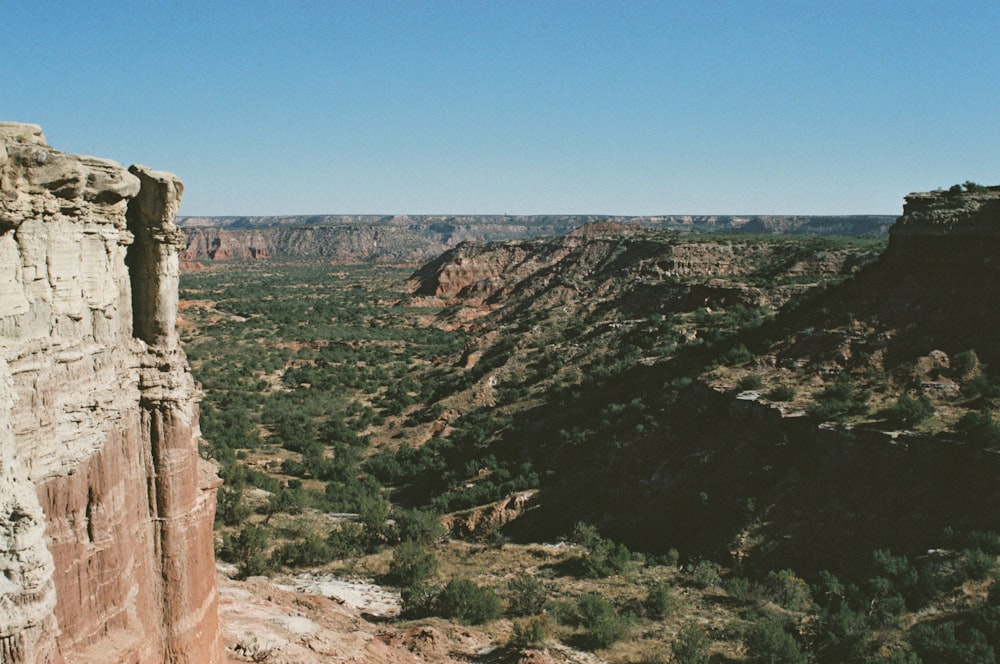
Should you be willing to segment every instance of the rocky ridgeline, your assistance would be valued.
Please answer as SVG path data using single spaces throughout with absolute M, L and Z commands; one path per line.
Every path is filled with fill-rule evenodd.
M 709 285 L 725 289 L 739 284 L 740 278 L 755 274 L 768 264 L 780 264 L 782 272 L 791 275 L 808 274 L 831 275 L 848 274 L 858 269 L 868 257 L 856 251 L 821 251 L 796 256 L 795 246 L 787 243 L 749 242 L 738 238 L 704 241 L 675 234 L 652 231 L 636 225 L 596 222 L 579 227 L 561 238 L 543 238 L 510 243 L 462 244 L 421 267 L 412 277 L 414 293 L 424 296 L 458 297 L 479 302 L 490 300 L 500 301 L 514 293 L 521 300 L 542 297 L 555 289 L 574 288 L 571 281 L 612 294 L 620 292 L 624 282 L 662 283 L 669 279 L 694 277 L 712 280 Z M 746 304 L 753 304 L 760 294 L 745 293 Z
M 218 601 L 212 535 L 217 477 L 197 455 L 198 430 L 197 393 L 174 328 L 177 306 L 178 252 L 185 238 L 173 223 L 183 187 L 175 176 L 136 165 L 127 170 L 110 160 L 64 154 L 48 146 L 39 126 L 0 123 L 0 570 L 0 662 L 172 662 L 207 663 L 224 661 L 218 627 Z
M 888 216 L 758 216 L 678 215 L 635 217 L 588 215 L 415 215 L 389 216 L 358 215 L 327 215 L 323 216 L 257 217 L 185 217 L 177 219 L 187 236 L 187 245 L 182 252 L 182 260 L 260 259 L 274 256 L 322 258 L 338 262 L 422 263 L 463 242 L 504 242 L 544 236 L 561 236 L 585 225 L 606 224 L 651 229 L 702 232 L 829 234 L 856 236 L 884 236 L 893 218 Z
M 951 265 L 956 268 L 974 266 L 978 268 L 997 266 L 1000 255 L 1000 186 L 986 187 L 975 186 L 961 190 L 957 186 L 947 191 L 937 191 L 909 194 L 905 199 L 903 214 L 889 231 L 890 240 L 886 256 L 891 261 L 918 261 L 925 265 Z

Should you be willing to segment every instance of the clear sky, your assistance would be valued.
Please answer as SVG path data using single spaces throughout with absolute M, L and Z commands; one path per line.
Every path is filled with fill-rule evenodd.
M 4 0 L 0 4 L 0 119 L 41 123 L 51 145 L 64 151 L 98 155 L 176 172 L 187 185 L 181 214 L 439 213 L 774 214 L 899 213 L 904 194 L 966 181 L 1000 184 L 1000 1 L 855 0 L 718 2 L 713 0 L 519 1 L 165 1 L 100 2 Z

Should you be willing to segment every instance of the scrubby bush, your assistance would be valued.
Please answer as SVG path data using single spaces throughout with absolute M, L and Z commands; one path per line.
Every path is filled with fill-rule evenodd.
M 327 543 L 330 549 L 331 558 L 341 558 L 359 555 L 365 551 L 364 527 L 358 523 L 347 521 L 343 521 L 329 531 Z
M 994 418 L 992 413 L 988 408 L 980 412 L 970 412 L 965 414 L 956 425 L 956 429 L 974 444 L 983 447 L 992 447 L 1000 444 L 1000 427 Z
M 768 392 L 767 396 L 770 400 L 782 402 L 794 400 L 797 394 L 795 388 L 790 385 L 783 384 L 775 387 Z
M 326 539 L 316 532 L 310 532 L 302 539 L 282 545 L 275 552 L 274 557 L 279 563 L 292 567 L 298 567 L 317 566 L 329 562 L 333 557 L 332 551 Z
M 753 359 L 753 355 L 749 349 L 744 344 L 740 343 L 726 351 L 721 357 L 722 363 L 730 367 L 740 366 L 748 363 Z
M 1000 554 L 1000 534 L 990 531 L 973 531 L 967 535 L 965 539 L 966 545 L 969 549 L 977 549 L 995 556 Z
M 679 664 L 708 664 L 710 660 L 709 647 L 710 642 L 704 630 L 694 623 L 687 623 L 681 629 L 676 638 L 671 644 L 671 648 L 675 661 Z
M 436 601 L 441 590 L 440 586 L 417 582 L 404 588 L 401 592 L 401 615 L 410 618 L 418 618 L 431 615 L 434 611 Z
M 584 646 L 593 649 L 604 648 L 624 638 L 628 634 L 630 623 L 627 617 L 618 614 L 613 605 L 600 595 L 596 594 L 588 594 L 579 598 L 576 607 L 581 623 L 585 630 L 582 639 Z
M 715 586 L 720 586 L 722 581 L 720 572 L 721 568 L 718 564 L 707 560 L 701 560 L 691 571 L 691 579 L 695 585 L 704 588 Z
M 963 578 L 978 581 L 988 578 L 997 568 L 997 563 L 996 556 L 991 554 L 986 553 L 978 549 L 962 551 L 956 563 L 956 572 Z
M 787 632 L 781 624 L 771 619 L 763 619 L 755 622 L 747 631 L 744 637 L 748 657 L 746 661 L 752 664 L 805 664 L 808 659 L 793 636 Z
M 763 378 L 758 374 L 749 374 L 739 379 L 737 387 L 741 391 L 755 390 L 760 389 L 763 385 Z
M 414 542 L 403 542 L 394 549 L 392 559 L 390 563 L 388 577 L 390 581 L 404 587 L 408 587 L 431 578 L 437 572 L 438 562 L 434 554 L 418 543 Z
M 220 552 L 220 558 L 237 565 L 239 578 L 267 574 L 271 569 L 271 564 L 266 554 L 267 544 L 269 537 L 267 529 L 254 524 L 247 524 L 235 535 L 228 535 L 223 538 L 223 544 Z
M 654 583 L 649 587 L 646 598 L 644 602 L 644 608 L 648 616 L 655 619 L 660 619 L 664 618 L 674 610 L 675 604 L 669 587 L 661 583 Z
M 502 604 L 499 596 L 490 589 L 480 587 L 472 581 L 467 579 L 454 579 L 448 583 L 435 600 L 436 613 L 444 617 L 457 620 L 464 624 L 475 625 L 484 623 L 498 618 L 502 613 Z
M 975 370 L 980 366 L 979 359 L 975 351 L 970 349 L 956 354 L 951 360 L 950 366 L 955 376 L 961 379 L 968 377 Z
M 539 646 L 545 641 L 546 636 L 544 622 L 540 619 L 536 618 L 526 621 L 515 621 L 513 625 L 512 634 L 509 641 L 510 645 L 516 648 L 523 648 Z
M 897 400 L 895 404 L 879 411 L 879 416 L 886 420 L 891 426 L 895 426 L 911 428 L 919 425 L 933 415 L 935 410 L 928 398 L 924 396 L 913 398 L 902 394 Z
M 917 654 L 926 662 L 933 662 L 937 664 L 996 664 L 995 655 L 984 634 L 976 629 L 967 627 L 959 629 L 952 621 L 934 625 L 924 623 L 916 626 L 911 630 L 910 640 Z
M 632 553 L 622 543 L 616 543 L 609 539 L 602 537 L 595 527 L 582 522 L 576 525 L 573 535 L 573 541 L 585 549 L 586 553 L 581 562 L 583 574 L 593 578 L 601 578 L 616 574 L 623 574 L 629 572 L 632 568 Z
M 536 578 L 529 575 L 521 575 L 509 581 L 507 597 L 508 605 L 507 612 L 513 616 L 528 616 L 540 614 L 548 595 L 544 584 Z
M 809 586 L 790 569 L 786 569 L 777 572 L 773 571 L 767 574 L 763 582 L 763 590 L 766 596 L 779 605 L 790 611 L 805 611 L 811 608 L 812 602 Z
M 410 510 L 406 509 L 396 510 L 394 509 L 392 513 L 399 541 L 411 541 L 426 545 L 434 544 L 446 535 L 446 529 L 442 523 L 440 517 L 437 513 L 427 510 L 414 509 Z

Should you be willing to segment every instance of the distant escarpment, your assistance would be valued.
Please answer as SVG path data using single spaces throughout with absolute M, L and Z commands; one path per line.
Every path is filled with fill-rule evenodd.
M 187 244 L 182 253 L 182 260 L 258 259 L 281 256 L 286 257 L 323 258 L 337 262 L 422 263 L 463 242 L 498 242 L 545 236 L 560 236 L 586 224 L 615 224 L 649 229 L 752 234 L 785 233 L 883 237 L 892 221 L 890 216 L 693 216 L 677 215 L 634 217 L 590 215 L 413 215 L 391 216 L 361 215 L 326 215 L 322 216 L 259 217 L 185 217 L 177 219 L 187 236 Z
M 683 291 L 691 301 L 711 305 L 726 301 L 756 306 L 776 304 L 802 289 L 796 278 L 803 277 L 805 283 L 821 278 L 850 274 L 872 259 L 872 251 L 853 248 L 837 250 L 825 245 L 814 248 L 806 241 L 757 241 L 736 235 L 708 237 L 643 229 L 639 226 L 599 222 L 582 226 L 565 236 L 508 243 L 462 244 L 420 268 L 412 277 L 416 295 L 460 298 L 464 303 L 539 308 L 561 298 L 594 303 L 611 296 L 621 303 L 624 292 L 647 303 L 675 291 L 680 279 L 686 282 Z M 787 284 L 768 294 L 748 282 L 780 276 Z M 593 297 L 580 297 L 584 291 L 592 292 Z M 638 312 L 642 306 L 637 300 L 635 308 Z
M 178 251 L 185 238 L 173 223 L 183 187 L 175 176 L 136 165 L 127 170 L 110 160 L 64 154 L 48 146 L 38 126 L 0 123 L 0 569 L 0 662 L 169 662 L 208 663 L 224 661 L 219 632 L 212 531 L 217 480 L 211 467 L 199 460 L 197 392 L 174 328 L 177 308 Z

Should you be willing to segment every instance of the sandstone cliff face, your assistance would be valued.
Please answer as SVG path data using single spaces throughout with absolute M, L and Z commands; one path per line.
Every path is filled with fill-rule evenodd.
M 112 161 L 64 154 L 49 147 L 37 125 L 0 124 L 0 571 L 0 662 L 222 662 L 211 529 L 217 481 L 210 467 L 201 468 L 198 456 L 197 394 L 173 326 L 176 315 L 178 255 L 184 237 L 172 224 L 183 186 L 174 176 L 135 165 L 128 171 Z

